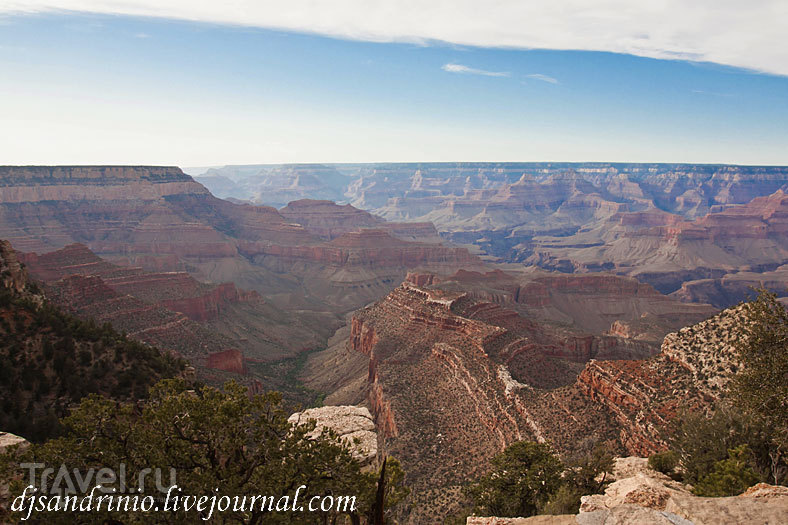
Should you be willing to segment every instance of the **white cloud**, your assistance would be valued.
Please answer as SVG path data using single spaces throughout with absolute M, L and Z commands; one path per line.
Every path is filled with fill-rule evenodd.
M 150 38 L 150 35 L 146 33 L 142 32 L 140 32 L 133 35 L 135 38 L 144 39 Z
M 788 76 L 788 47 L 784 44 L 788 14 L 788 2 L 781 0 L 664 0 L 657 2 L 622 0 L 499 0 L 492 5 L 476 0 L 346 0 L 235 0 L 224 2 L 213 0 L 0 0 L 0 13 L 66 10 L 172 18 L 309 32 L 344 38 L 386 42 L 394 41 L 415 42 L 444 41 L 459 45 L 494 47 L 608 51 L 662 59 L 680 59 L 706 61 Z
M 536 74 L 531 74 L 527 75 L 527 78 L 533 79 L 548 83 L 555 84 L 559 84 L 559 81 L 556 79 L 547 75 L 535 73 Z
M 470 74 L 498 77 L 506 77 L 511 74 L 508 72 L 499 72 L 491 71 L 469 67 L 461 64 L 449 63 L 442 66 L 442 70 L 453 73 Z

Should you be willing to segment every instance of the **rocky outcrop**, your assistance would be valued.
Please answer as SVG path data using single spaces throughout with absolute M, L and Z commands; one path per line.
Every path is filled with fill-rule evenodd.
M 245 376 L 248 372 L 246 357 L 262 362 L 287 357 L 319 344 L 321 336 L 326 336 L 336 322 L 327 318 L 323 323 L 313 323 L 314 316 L 282 312 L 266 302 L 255 292 L 243 291 L 230 282 L 217 285 L 201 283 L 185 272 L 147 272 L 138 267 L 126 267 L 113 264 L 99 257 L 82 244 L 73 244 L 62 249 L 44 254 L 20 254 L 20 259 L 26 262 L 33 277 L 43 281 L 51 300 L 62 307 L 79 315 L 92 318 L 100 323 L 109 322 L 138 340 L 184 355 L 200 368 L 201 378 L 206 379 L 216 370 Z M 266 382 L 267 387 L 273 387 L 272 383 Z
M 440 239 L 437 231 L 431 222 L 408 222 L 404 223 L 388 222 L 381 218 L 347 204 L 339 205 L 331 201 L 322 201 L 307 199 L 291 202 L 279 211 L 285 218 L 301 225 L 310 232 L 325 240 L 331 240 L 344 234 L 356 231 L 360 229 L 376 229 L 385 231 L 396 238 L 409 241 L 439 243 Z
M 12 433 L 4 432 L 0 432 L 0 453 L 7 453 L 13 446 L 17 450 L 21 451 L 22 450 L 29 446 L 29 442 L 25 439 Z
M 21 254 L 21 259 L 27 264 L 35 278 L 47 282 L 53 282 L 72 275 L 97 276 L 109 287 L 116 292 L 123 295 L 131 295 L 145 301 L 183 314 L 195 321 L 205 321 L 217 318 L 224 307 L 232 303 L 257 300 L 260 296 L 255 292 L 240 290 L 232 283 L 224 283 L 217 285 L 210 285 L 199 282 L 185 272 L 147 272 L 138 267 L 125 267 L 112 264 L 96 255 L 84 245 L 76 243 L 59 250 L 40 255 L 33 253 Z
M 313 408 L 292 414 L 288 419 L 291 424 L 298 425 L 314 421 L 315 427 L 310 435 L 317 435 L 328 429 L 334 432 L 342 441 L 348 445 L 354 457 L 365 467 L 375 464 L 377 460 L 378 442 L 375 424 L 368 408 L 352 406 L 325 406 L 318 408 Z
M 399 240 L 382 230 L 357 230 L 345 234 L 327 243 L 316 246 L 281 246 L 252 243 L 240 245 L 240 252 L 249 257 L 258 257 L 264 265 L 267 258 L 273 257 L 277 263 L 272 268 L 280 268 L 282 264 L 289 264 L 295 261 L 338 267 L 399 268 L 416 268 L 422 266 L 440 268 L 446 266 L 460 266 L 466 264 L 473 266 L 482 265 L 480 260 L 468 253 L 467 249 L 424 243 L 416 243 Z
M 0 455 L 10 454 L 12 450 L 19 454 L 29 447 L 30 443 L 26 439 L 11 433 L 0 431 Z M 10 512 L 10 507 L 12 500 L 9 486 L 12 480 L 10 479 L 2 479 L 0 482 L 0 516 L 5 515 Z
M 4 240 L 0 240 L 0 283 L 2 287 L 13 292 L 22 293 L 25 289 L 28 283 L 28 279 L 26 270 L 19 261 L 18 255 L 9 242 Z
M 212 353 L 207 356 L 206 365 L 210 368 L 230 372 L 236 374 L 243 375 L 247 375 L 247 370 L 243 355 L 238 349 L 228 349 L 221 352 Z
M 602 441 L 627 454 L 649 455 L 664 448 L 663 434 L 682 407 L 705 411 L 720 397 L 726 382 L 737 367 L 731 344 L 736 340 L 740 309 L 729 310 L 664 337 L 661 350 L 645 340 L 580 331 L 587 310 L 601 311 L 618 299 L 636 314 L 625 322 L 653 326 L 670 321 L 679 324 L 714 311 L 698 305 L 680 315 L 683 306 L 633 279 L 602 275 L 584 276 L 461 271 L 447 276 L 415 272 L 386 298 L 355 313 L 350 324 L 347 348 L 366 358 L 367 368 L 354 367 L 360 377 L 347 378 L 348 386 L 366 380 L 365 396 L 389 451 L 403 462 L 419 499 L 413 508 L 431 508 L 434 487 L 441 485 L 441 494 L 450 494 L 464 481 L 480 474 L 486 461 L 515 440 L 549 441 L 560 453 L 577 454 L 579 449 Z M 558 305 L 569 319 L 578 316 L 574 328 L 551 320 Z M 350 360 L 336 345 L 320 362 Z M 427 515 L 420 510 L 408 519 L 427 522 Z M 452 509 L 452 502 L 445 499 L 438 513 Z M 525 298 L 523 290 L 531 290 L 532 299 Z M 340 384 L 337 390 L 351 392 Z
M 585 366 L 572 389 L 581 393 L 612 417 L 617 423 L 619 438 L 629 453 L 647 455 L 666 447 L 661 435 L 669 421 L 677 415 L 680 406 L 706 411 L 722 395 L 728 382 L 739 366 L 734 344 L 743 336 L 737 327 L 746 317 L 746 305 L 726 310 L 709 319 L 667 335 L 662 344 L 660 354 L 648 360 L 592 361 Z
M 782 523 L 788 521 L 788 488 L 761 483 L 750 488 L 739 496 L 714 498 L 699 497 L 692 494 L 689 487 L 648 468 L 646 458 L 617 458 L 614 472 L 616 481 L 607 487 L 604 494 L 582 496 L 579 514 L 570 516 L 552 516 L 548 515 L 520 518 L 468 517 L 467 525 L 566 525 L 570 524 L 587 525 L 628 525 L 632 524 L 653 525 L 714 525 L 722 523 L 739 524 L 747 523 L 764 525 Z
M 375 228 L 386 222 L 382 219 L 350 205 L 338 205 L 332 201 L 304 199 L 291 202 L 279 211 L 281 215 L 290 221 L 300 224 L 308 231 L 325 240 L 331 240 L 343 234 L 362 228 Z
M 607 488 L 604 494 L 583 497 L 577 523 L 582 524 L 605 523 L 617 524 L 640 523 L 648 524 L 689 523 L 697 525 L 724 523 L 781 523 L 788 520 L 788 488 L 768 485 L 761 483 L 749 489 L 739 496 L 718 498 L 705 498 L 692 495 L 689 487 L 647 468 L 643 468 L 628 477 L 621 477 Z
M 452 275 L 440 275 L 411 272 L 406 280 L 418 286 L 462 290 L 474 299 L 498 304 L 517 311 L 528 317 L 564 324 L 571 324 L 577 328 L 593 333 L 601 333 L 607 331 L 609 335 L 620 335 L 631 339 L 658 342 L 669 332 L 712 315 L 717 310 L 705 305 L 681 304 L 661 294 L 648 285 L 631 278 L 607 274 L 565 274 L 544 272 L 530 269 L 522 272 L 496 270 L 484 272 L 461 270 Z

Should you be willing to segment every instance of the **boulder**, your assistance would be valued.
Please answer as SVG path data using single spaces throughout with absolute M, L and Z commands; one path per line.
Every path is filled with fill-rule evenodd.
M 365 407 L 349 406 L 323 406 L 325 407 L 313 408 L 292 414 L 288 419 L 290 423 L 297 425 L 306 423 L 313 419 L 316 424 L 315 428 L 309 435 L 313 437 L 318 435 L 325 429 L 331 429 L 345 442 L 349 444 L 354 457 L 360 461 L 363 467 L 375 463 L 377 455 L 377 436 L 375 424 L 369 410 Z
M 788 487 L 759 483 L 738 496 L 715 498 L 699 497 L 692 494 L 689 487 L 649 468 L 646 458 L 629 457 L 616 459 L 613 474 L 617 480 L 608 487 L 604 494 L 582 496 L 580 512 L 577 516 L 539 516 L 524 518 L 469 517 L 466 525 L 562 525 L 571 523 L 581 525 L 703 525 L 736 524 L 769 525 L 788 523 Z

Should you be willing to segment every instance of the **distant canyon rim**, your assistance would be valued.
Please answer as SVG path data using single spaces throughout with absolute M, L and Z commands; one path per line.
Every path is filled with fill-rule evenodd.
M 736 304 L 762 286 L 788 298 L 788 167 L 668 164 L 569 163 L 384 163 L 225 166 L 187 175 L 178 167 L 120 166 L 0 166 L 0 237 L 12 275 L 37 281 L 49 301 L 78 316 L 112 324 L 142 342 L 187 359 L 201 380 L 216 385 L 233 378 L 256 390 L 280 389 L 289 404 L 363 405 L 371 411 L 378 437 L 378 450 L 400 458 L 413 488 L 410 519 L 417 524 L 458 510 L 462 482 L 483 472 L 490 457 L 521 438 L 552 442 L 559 452 L 588 449 L 597 441 L 607 442 L 621 455 L 647 455 L 665 446 L 659 431 L 687 403 L 700 410 L 712 405 L 736 368 L 734 321 L 743 314 Z

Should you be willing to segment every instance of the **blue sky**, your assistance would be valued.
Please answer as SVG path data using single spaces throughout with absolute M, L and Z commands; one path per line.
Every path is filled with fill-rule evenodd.
M 97 13 L 39 12 L 0 15 L 0 164 L 170 164 L 196 166 L 245 163 L 414 161 L 620 161 L 788 164 L 788 76 L 711 63 L 660 59 L 613 52 L 484 47 L 427 40 L 404 41 L 321 36 L 313 33 L 196 21 Z

